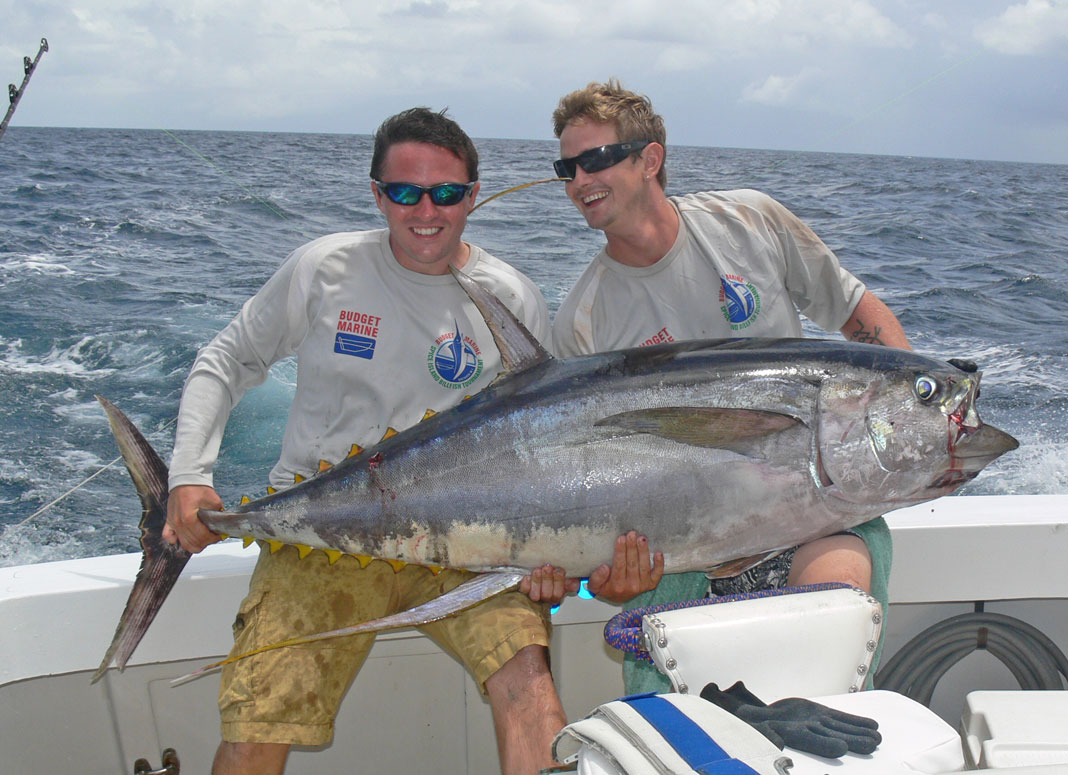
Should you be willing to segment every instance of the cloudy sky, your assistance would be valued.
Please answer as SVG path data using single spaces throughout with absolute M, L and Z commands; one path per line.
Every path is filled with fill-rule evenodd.
M 474 137 L 552 139 L 549 116 L 559 96 L 592 80 L 619 77 L 627 87 L 648 94 L 667 122 L 669 141 L 679 144 L 1068 163 L 1068 0 L 506 0 L 51 0 L 0 0 L 0 81 L 21 83 L 23 55 L 35 55 L 41 36 L 51 45 L 18 108 L 13 125 L 370 133 L 385 116 L 412 105 L 446 107 Z

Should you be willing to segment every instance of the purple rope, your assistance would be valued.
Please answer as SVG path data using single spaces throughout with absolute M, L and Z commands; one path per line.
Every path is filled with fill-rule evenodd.
M 642 617 L 667 611 L 692 608 L 702 606 L 802 593 L 844 588 L 851 588 L 850 584 L 835 582 L 809 585 L 786 587 L 694 600 L 679 601 L 648 606 L 623 611 L 611 618 L 605 626 L 604 639 L 609 645 L 621 651 L 632 653 L 636 658 L 652 663 L 651 658 L 643 643 L 641 625 Z

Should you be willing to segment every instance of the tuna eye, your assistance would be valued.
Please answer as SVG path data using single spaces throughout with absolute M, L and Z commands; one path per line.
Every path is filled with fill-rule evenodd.
M 941 386 L 938 380 L 926 375 L 922 375 L 916 378 L 915 387 L 915 393 L 921 402 L 928 403 L 935 399 L 941 393 Z

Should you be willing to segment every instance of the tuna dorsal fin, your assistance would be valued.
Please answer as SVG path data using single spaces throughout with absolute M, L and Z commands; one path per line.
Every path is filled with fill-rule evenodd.
M 782 431 L 800 422 L 795 417 L 771 411 L 706 407 L 661 407 L 624 412 L 600 419 L 595 425 L 619 428 L 632 433 L 645 433 L 696 446 L 720 448 L 744 452 L 753 441 Z
M 517 373 L 552 358 L 533 335 L 511 312 L 498 298 L 464 273 L 450 266 L 450 271 L 481 313 L 493 337 L 502 359 L 503 375 Z

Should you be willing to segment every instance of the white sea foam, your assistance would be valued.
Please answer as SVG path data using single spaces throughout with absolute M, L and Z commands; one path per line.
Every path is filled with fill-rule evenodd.
M 974 483 L 968 485 L 966 492 L 970 494 L 999 495 L 1008 494 L 1059 494 L 1068 493 L 1068 444 L 1037 438 L 1022 437 L 1020 448 L 1009 453 L 981 473 Z
M 64 396 L 70 401 L 55 406 L 52 410 L 56 415 L 62 417 L 65 421 L 82 423 L 86 422 L 97 423 L 102 421 L 104 416 L 99 402 L 95 400 L 85 401 L 76 401 L 78 394 L 70 396 Z
M 32 272 L 44 275 L 71 275 L 75 273 L 66 264 L 61 262 L 55 256 L 40 254 L 33 254 L 29 255 L 14 255 L 0 262 L 0 275 L 13 275 L 28 272 Z
M 97 454 L 83 450 L 66 450 L 54 453 L 51 458 L 63 467 L 69 469 L 79 475 L 96 473 L 105 463 Z
M 66 560 L 79 557 L 92 556 L 97 553 L 89 549 L 82 537 L 75 535 L 66 535 L 56 530 L 46 529 L 47 540 L 42 540 L 42 531 L 34 526 L 10 527 L 0 531 L 0 567 L 6 567 Z
M 114 373 L 116 369 L 94 369 L 84 364 L 87 359 L 85 350 L 96 341 L 96 337 L 85 336 L 73 345 L 63 348 L 53 347 L 47 355 L 41 356 L 30 355 L 23 352 L 23 340 L 17 339 L 6 342 L 6 350 L 0 358 L 0 372 L 5 371 L 12 373 L 29 375 L 38 374 L 53 374 L 75 377 L 106 376 Z

